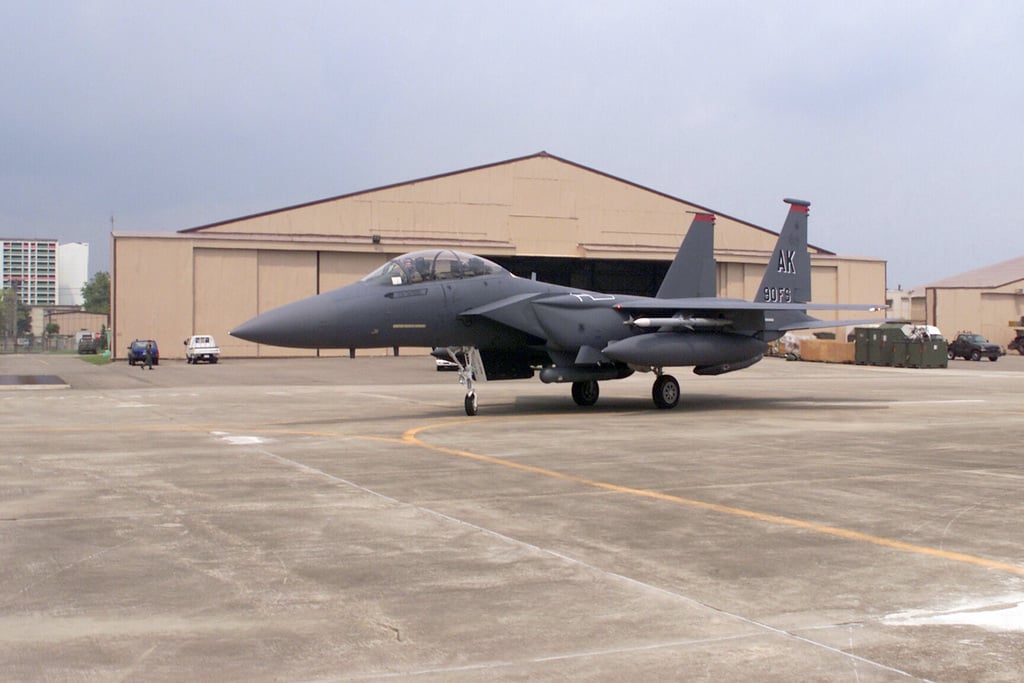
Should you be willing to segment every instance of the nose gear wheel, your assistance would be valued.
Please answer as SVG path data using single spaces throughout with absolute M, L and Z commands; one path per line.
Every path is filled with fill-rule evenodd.
M 464 402 L 465 413 L 469 416 L 475 416 L 478 411 L 478 399 L 473 387 L 474 379 L 487 380 L 479 350 L 473 347 L 448 347 L 447 352 L 449 357 L 458 367 L 459 382 L 467 387 Z

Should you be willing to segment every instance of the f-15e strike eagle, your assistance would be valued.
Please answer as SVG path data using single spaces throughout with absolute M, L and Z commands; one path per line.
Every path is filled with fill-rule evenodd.
M 238 326 L 229 334 L 256 343 L 299 348 L 382 348 L 404 346 L 435 347 L 434 353 L 458 364 L 460 382 L 466 386 L 465 413 L 475 415 L 479 407 L 473 381 L 529 378 L 538 372 L 542 382 L 571 383 L 573 400 L 582 407 L 597 403 L 600 381 L 626 378 L 638 370 L 655 372 L 652 396 L 658 408 L 673 408 L 681 398 L 678 381 L 662 369 L 689 365 L 697 375 L 716 375 L 746 368 L 761 360 L 767 344 L 792 330 L 833 327 L 870 321 L 825 321 L 807 315 L 806 310 L 879 310 L 883 306 L 812 304 L 810 256 L 807 247 L 808 201 L 786 199 L 790 209 L 754 301 L 717 297 L 713 243 L 714 215 L 698 212 L 655 297 L 598 293 L 518 277 L 491 261 L 458 251 L 439 249 L 412 252 L 393 259 L 354 284 L 270 310 Z

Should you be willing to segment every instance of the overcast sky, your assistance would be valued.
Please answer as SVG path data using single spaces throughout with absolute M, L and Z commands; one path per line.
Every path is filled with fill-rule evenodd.
M 778 231 L 788 196 L 812 201 L 810 242 L 841 254 L 878 257 L 888 262 L 888 284 L 906 289 L 1024 254 L 1024 2 L 954 2 L 588 1 L 516 2 L 100 1 L 0 0 L 0 235 L 90 242 L 90 273 L 110 268 L 111 215 L 116 231 L 170 231 L 543 151 Z

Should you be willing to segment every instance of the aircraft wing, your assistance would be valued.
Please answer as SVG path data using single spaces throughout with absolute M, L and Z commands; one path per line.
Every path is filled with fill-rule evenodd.
M 887 307 L 874 304 L 825 304 L 803 303 L 777 303 L 759 302 L 717 297 L 709 297 L 670 299 L 644 298 L 625 301 L 614 306 L 617 310 L 643 312 L 717 311 L 721 312 L 738 311 L 760 311 L 783 310 L 795 311 L 812 310 L 861 310 L 874 311 L 883 310 Z

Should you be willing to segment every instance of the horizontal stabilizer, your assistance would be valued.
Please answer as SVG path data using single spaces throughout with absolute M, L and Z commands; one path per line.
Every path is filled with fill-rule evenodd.
M 804 320 L 788 322 L 777 326 L 773 326 L 772 329 L 784 332 L 798 330 L 821 329 L 877 324 L 886 321 L 878 318 L 870 319 L 840 320 L 824 320 L 808 317 Z

